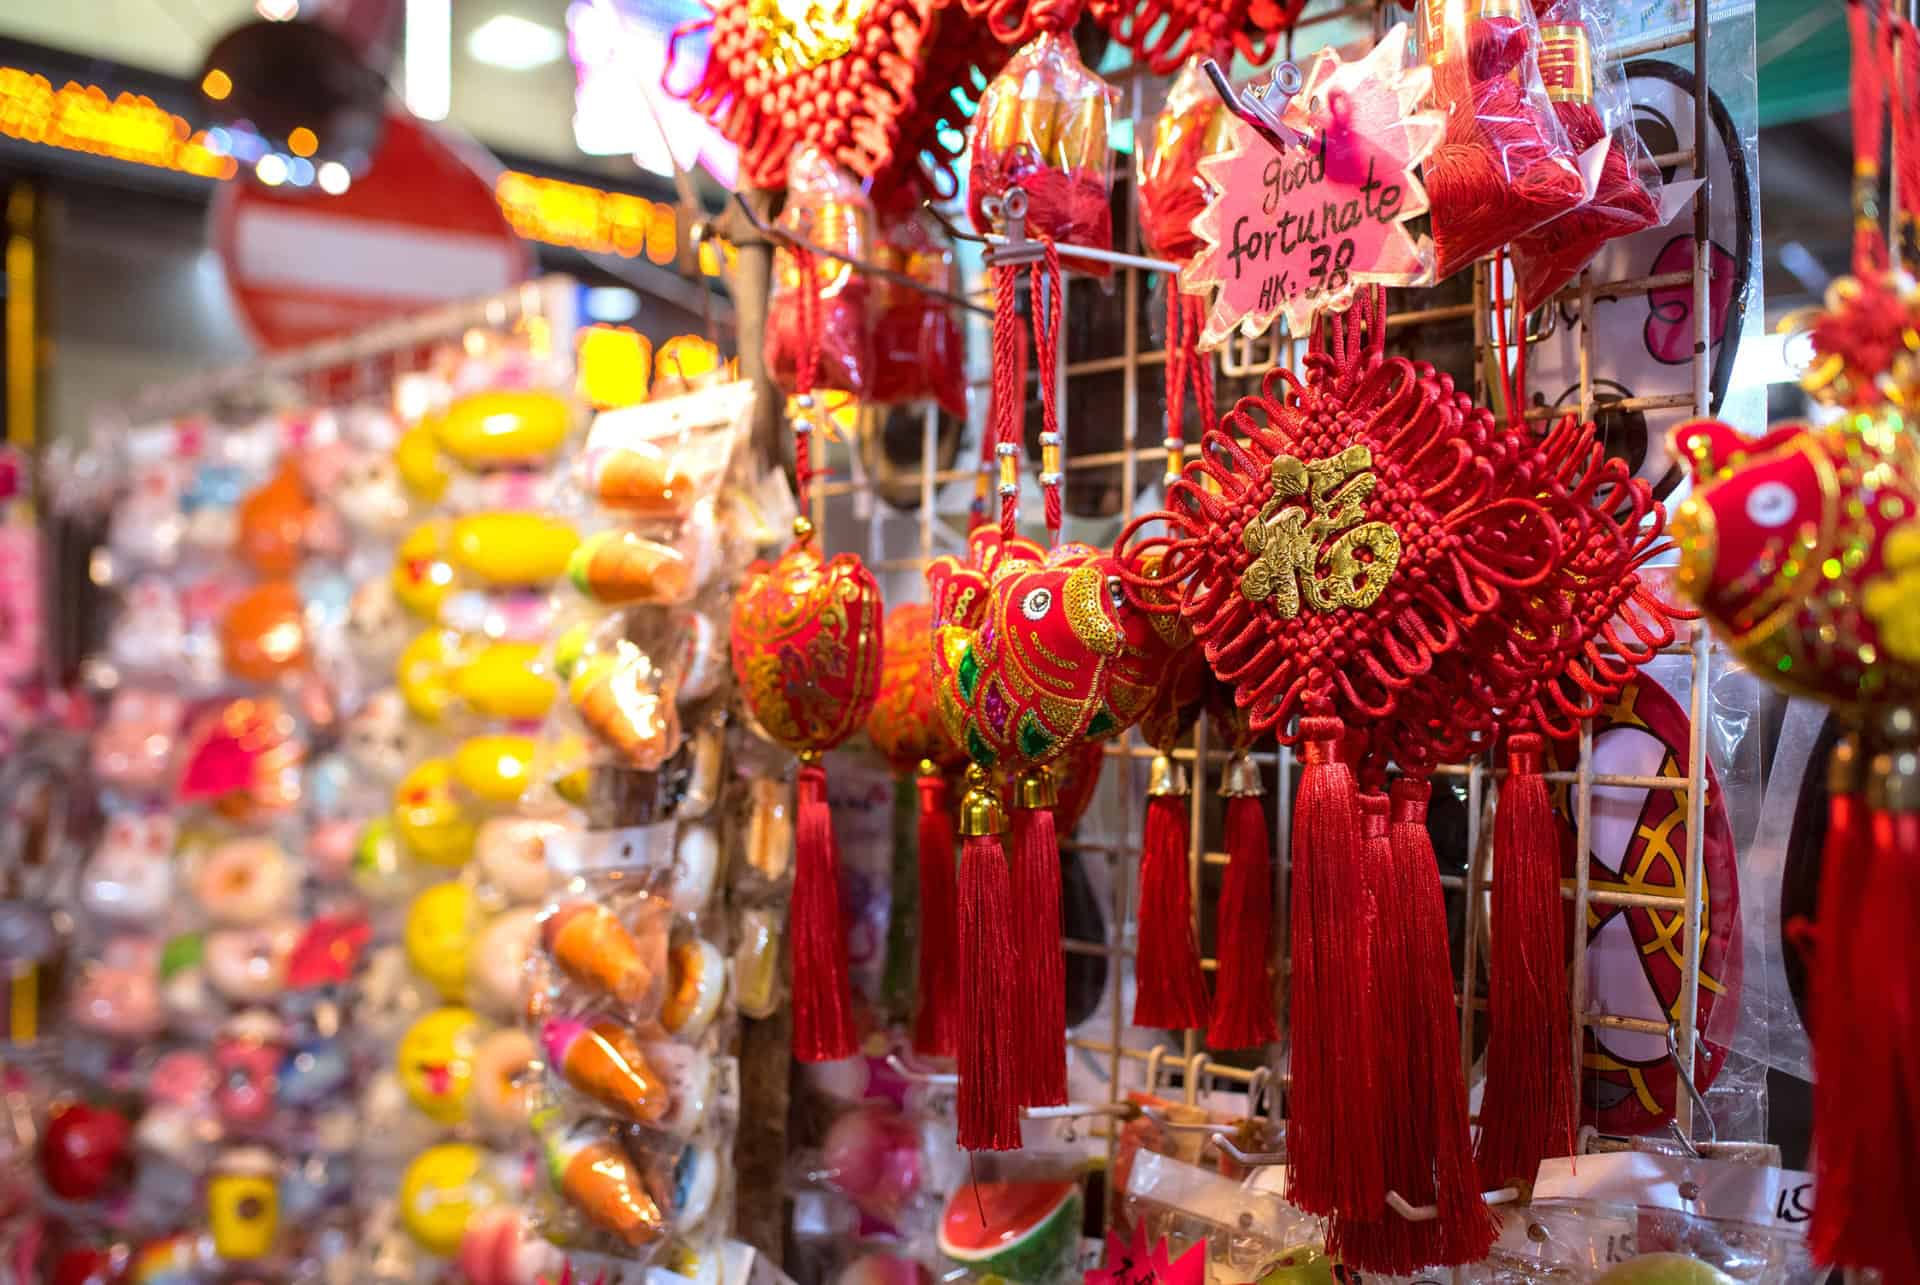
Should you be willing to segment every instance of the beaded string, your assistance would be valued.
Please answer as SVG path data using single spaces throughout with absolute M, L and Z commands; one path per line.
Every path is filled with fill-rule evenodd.
M 1040 480 L 1043 494 L 1044 516 L 1050 547 L 1058 547 L 1063 520 L 1061 486 L 1063 479 L 1063 442 L 1058 410 L 1058 348 L 1062 311 L 1062 279 L 1058 250 L 1051 239 L 1041 235 L 1045 270 L 1030 273 L 1030 285 L 1036 364 L 1039 377 L 1043 413 Z

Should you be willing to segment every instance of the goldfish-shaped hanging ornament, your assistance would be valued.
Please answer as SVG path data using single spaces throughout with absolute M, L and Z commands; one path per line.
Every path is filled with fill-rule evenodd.
M 1894 10 L 1860 2 L 1847 5 L 1852 41 L 1855 231 L 1853 273 L 1830 287 L 1823 309 L 1785 324 L 1807 331 L 1814 357 L 1801 386 L 1842 414 L 1823 426 L 1788 422 L 1753 440 L 1718 421 L 1693 421 L 1673 430 L 1673 448 L 1693 471 L 1695 490 L 1677 509 L 1672 531 L 1682 553 L 1676 581 L 1744 665 L 1793 695 L 1823 700 L 1848 729 L 1828 760 L 1829 805 L 1815 923 L 1804 938 L 1811 957 L 1810 1014 L 1814 1071 L 1814 1168 L 1821 1195 L 1809 1227 L 1809 1245 L 1818 1263 L 1877 1271 L 1886 1280 L 1920 1279 L 1920 1230 L 1898 1194 L 1920 1179 L 1920 1147 L 1886 1144 L 1885 1123 L 1920 1117 L 1920 1089 L 1909 1072 L 1920 1052 L 1913 987 L 1920 974 L 1920 940 L 1911 929 L 1920 912 L 1920 455 L 1914 418 L 1920 387 L 1920 247 L 1913 236 L 1920 186 L 1920 119 L 1890 89 L 1920 78 L 1920 33 Z M 1879 169 L 1889 109 L 1899 172 L 1891 221 L 1906 262 L 1890 265 Z
M 840 917 L 838 858 L 821 757 L 864 725 L 878 692 L 884 646 L 883 604 L 876 580 L 857 555 L 820 556 L 812 522 L 804 516 L 795 519 L 795 541 L 777 561 L 753 563 L 733 603 L 731 657 L 747 706 L 768 736 L 800 756 L 796 819 L 796 872 L 790 912 L 793 959 L 795 1056 L 809 1063 L 853 1056 L 858 1044 L 849 991 L 847 953 Z M 798 396 L 795 426 L 803 512 L 813 397 Z

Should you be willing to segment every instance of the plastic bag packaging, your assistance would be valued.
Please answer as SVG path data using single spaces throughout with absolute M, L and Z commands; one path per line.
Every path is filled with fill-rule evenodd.
M 1202 242 L 1192 229 L 1192 222 L 1205 210 L 1210 193 L 1198 170 L 1199 160 L 1224 150 L 1231 142 L 1231 119 L 1196 59 L 1183 65 L 1169 87 L 1165 104 L 1155 119 L 1150 146 L 1136 151 L 1140 233 L 1151 254 L 1185 263 L 1202 249 Z
M 1437 279 L 1442 279 L 1527 232 L 1576 208 L 1588 195 L 1586 183 L 1541 80 L 1537 58 L 1539 32 L 1527 0 L 1423 0 L 1417 20 L 1422 58 L 1433 70 L 1433 102 L 1445 115 L 1443 138 L 1424 164 L 1423 174 L 1430 201 Z
M 1576 209 L 1514 240 L 1513 261 L 1518 296 L 1524 311 L 1537 309 L 1587 265 L 1607 241 L 1657 225 L 1662 213 L 1660 174 L 1632 122 L 1633 109 L 1620 65 L 1599 61 L 1595 51 L 1606 44 L 1605 13 L 1589 0 L 1535 0 L 1540 34 L 1539 68 L 1546 91 L 1574 153 L 1580 154 L 1601 141 L 1610 142 L 1593 195 Z
M 1803 1237 L 1813 1195 L 1810 1175 L 1758 1163 L 1748 1164 L 1647 1151 L 1631 1151 L 1552 1159 L 1542 1163 L 1530 1205 L 1501 1212 L 1502 1232 L 1487 1262 L 1488 1279 L 1495 1282 L 1543 1280 L 1605 1281 L 1624 1264 L 1638 1260 L 1642 1273 L 1657 1266 L 1694 1272 L 1685 1279 L 1716 1279 L 1770 1285 L 1810 1285 L 1826 1273 L 1813 1265 Z M 1717 1279 L 1702 1272 L 1699 1263 L 1721 1274 Z
M 1029 1285 L 1061 1285 L 1081 1278 L 1078 1261 L 1084 1200 L 1081 1157 L 1069 1151 L 1029 1148 L 1022 1151 L 976 1155 L 970 1179 L 956 1187 L 946 1201 L 937 1227 L 940 1254 L 971 1278 L 1002 1277 Z
M 974 227 L 983 232 L 1000 230 L 1004 215 L 1000 204 L 1015 187 L 1026 194 L 1026 231 L 1061 242 L 1105 250 L 1112 248 L 1108 130 L 1117 99 L 1115 91 L 1083 65 L 1071 39 L 1046 31 L 1018 50 L 983 93 L 972 125 L 968 203 Z M 1102 277 L 1112 271 L 1106 264 L 1073 260 L 1077 269 Z
M 961 419 L 966 415 L 965 354 L 961 328 L 950 304 L 938 297 L 885 279 L 876 279 L 877 306 L 873 326 L 874 369 L 868 399 L 884 405 L 932 399 L 948 414 Z M 914 281 L 949 294 L 958 293 L 959 279 L 951 248 L 945 242 L 930 214 L 917 208 L 897 213 L 884 220 L 880 230 L 880 263 Z
M 1123 1194 L 1129 1226 L 1140 1226 L 1149 1245 L 1165 1244 L 1168 1259 L 1176 1261 L 1196 1245 L 1206 1246 L 1207 1280 L 1259 1280 L 1277 1267 L 1297 1270 L 1299 1279 L 1319 1279 L 1333 1268 L 1325 1255 L 1323 1225 L 1284 1200 L 1284 1168 L 1263 1168 L 1243 1182 L 1169 1155 L 1145 1151 L 1134 1159 Z
M 763 354 L 770 377 L 785 392 L 837 390 L 859 395 L 866 391 L 873 365 L 870 285 L 865 275 L 839 259 L 810 255 L 813 281 L 803 279 L 802 256 L 784 244 L 776 248 Z M 874 247 L 874 216 L 871 204 L 855 177 L 810 143 L 796 149 L 789 161 L 786 204 L 779 226 L 813 245 L 864 263 Z M 816 364 L 810 380 L 800 376 L 811 348 Z

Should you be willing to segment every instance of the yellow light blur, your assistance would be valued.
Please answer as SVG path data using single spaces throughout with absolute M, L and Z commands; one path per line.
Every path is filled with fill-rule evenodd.
M 644 255 L 661 265 L 672 262 L 676 250 L 677 216 L 673 206 L 629 194 L 509 170 L 496 181 L 495 194 L 509 222 L 522 238 L 598 253 L 609 253 L 632 259 Z
M 307 127 L 296 127 L 288 136 L 288 148 L 297 157 L 311 157 L 317 150 L 319 141 L 314 131 Z
M 674 381 L 696 381 L 716 370 L 722 364 L 718 347 L 699 336 L 688 334 L 673 337 L 660 347 L 655 360 L 655 396 L 663 395 L 671 391 L 662 386 Z
M 637 404 L 647 400 L 652 364 L 652 346 L 646 337 L 627 327 L 593 324 L 583 329 L 578 340 L 581 393 L 596 408 L 609 409 Z
M 232 178 L 237 171 L 236 161 L 208 150 L 205 132 L 194 132 L 187 121 L 162 109 L 149 98 L 124 92 L 110 99 L 101 87 L 69 82 L 57 91 L 46 77 L 17 68 L 0 67 L 0 135 L 23 141 L 222 180 Z
M 203 93 L 210 99 L 217 101 L 225 100 L 232 92 L 232 81 L 229 75 L 220 69 L 216 68 L 209 71 L 203 79 L 201 86 Z

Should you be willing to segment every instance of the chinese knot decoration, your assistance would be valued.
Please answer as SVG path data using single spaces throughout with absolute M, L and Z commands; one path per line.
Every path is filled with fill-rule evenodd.
M 1815 358 L 1801 384 L 1814 398 L 1844 411 L 1825 427 L 1789 422 L 1752 441 L 1719 422 L 1699 421 L 1674 430 L 1675 454 L 1691 463 L 1696 489 L 1675 514 L 1674 533 L 1682 552 L 1677 582 L 1744 664 L 1790 693 L 1825 701 L 1847 729 L 1828 761 L 1829 806 L 1814 927 L 1808 934 L 1814 1085 L 1814 1166 L 1820 1193 L 1808 1236 L 1819 1263 L 1877 1270 L 1883 1279 L 1920 1279 L 1920 1230 L 1896 1193 L 1920 1178 L 1920 1152 L 1906 1141 L 1887 1146 L 1885 1123 L 1917 1118 L 1920 1096 L 1910 1072 L 1920 1048 L 1912 989 L 1920 964 L 1913 923 L 1920 906 L 1920 516 L 1920 455 L 1912 422 L 1920 378 L 1920 293 L 1912 284 L 1920 249 L 1912 237 L 1920 179 L 1920 124 L 1910 102 L 1889 92 L 1920 77 L 1920 32 L 1890 8 L 1863 2 L 1846 6 L 1853 38 L 1854 273 L 1830 287 L 1824 309 L 1798 321 L 1809 333 Z M 1904 261 L 1894 270 L 1880 213 L 1880 162 L 1889 108 L 1899 171 L 1892 220 Z
M 1330 1243 L 1350 1266 L 1387 1273 L 1478 1259 L 1493 1231 L 1477 1192 L 1564 1150 L 1573 1101 L 1564 988 L 1534 985 L 1540 962 L 1530 954 L 1492 962 L 1493 1035 L 1516 1069 L 1488 1082 L 1478 1176 L 1470 1153 L 1437 876 L 1421 818 L 1431 765 L 1507 744 L 1509 774 L 1502 792 L 1496 881 L 1547 922 L 1508 917 L 1499 936 L 1557 941 L 1559 846 L 1541 765 L 1542 734 L 1563 734 L 1673 636 L 1669 609 L 1645 589 L 1636 569 L 1661 547 L 1659 506 L 1598 445 L 1592 425 L 1564 424 L 1539 437 L 1523 424 L 1499 425 L 1429 365 L 1383 354 L 1383 292 L 1367 288 L 1348 311 L 1323 317 L 1300 376 L 1282 368 L 1222 418 L 1168 494 L 1168 510 L 1139 519 L 1122 534 L 1122 575 L 1138 608 L 1179 616 L 1247 723 L 1301 747 L 1305 765 L 1293 815 L 1291 1200 L 1330 1219 Z M 1416 1225 L 1386 1211 L 1387 1192 L 1441 1206 L 1439 1218 Z M 1404 772 L 1388 791 L 1388 760 Z M 1400 1083 L 1412 1066 L 1426 1081 Z

